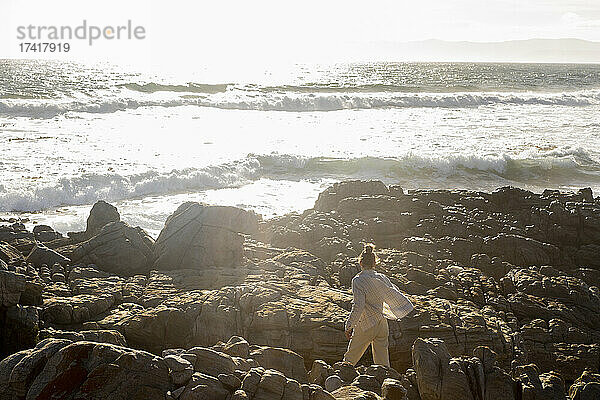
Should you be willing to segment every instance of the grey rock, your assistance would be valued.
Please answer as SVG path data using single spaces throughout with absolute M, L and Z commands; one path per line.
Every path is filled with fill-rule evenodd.
M 27 257 L 26 262 L 32 264 L 37 267 L 40 267 L 44 264 L 48 265 L 52 265 L 56 263 L 64 265 L 69 264 L 71 260 L 59 253 L 37 242 Z
M 148 273 L 154 261 L 153 246 L 153 239 L 139 227 L 132 227 L 121 221 L 108 223 L 101 228 L 97 235 L 81 243 L 73 249 L 71 255 L 73 262 L 87 264 L 94 264 L 101 270 L 125 276 Z
M 240 264 L 243 256 L 243 238 L 238 232 L 252 233 L 257 230 L 258 218 L 254 213 L 233 207 L 215 206 L 208 206 L 193 202 L 189 202 L 181 205 L 167 220 L 154 246 L 154 252 L 157 258 L 153 268 L 167 270 L 184 268 L 201 269 L 213 266 L 231 267 Z

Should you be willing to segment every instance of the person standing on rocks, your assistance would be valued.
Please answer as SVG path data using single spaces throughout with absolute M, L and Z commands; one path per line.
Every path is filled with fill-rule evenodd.
M 388 338 L 389 332 L 387 319 L 399 319 L 410 313 L 414 307 L 408 298 L 402 294 L 396 286 L 383 274 L 373 270 L 378 260 L 372 244 L 367 244 L 359 257 L 359 263 L 362 269 L 352 280 L 353 304 L 351 312 L 345 324 L 345 333 L 350 342 L 343 360 L 355 365 L 362 356 L 371 343 L 374 364 L 389 366 Z

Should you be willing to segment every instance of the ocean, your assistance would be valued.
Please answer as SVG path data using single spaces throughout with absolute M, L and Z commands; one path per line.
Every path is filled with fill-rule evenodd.
M 312 207 L 319 192 L 334 182 L 350 179 L 378 179 L 408 188 L 456 188 L 491 190 L 508 184 L 539 192 L 547 188 L 571 190 L 590 186 L 597 194 L 600 190 L 600 65 L 554 64 L 410 63 L 306 64 L 252 68 L 244 64 L 209 67 L 185 66 L 176 71 L 154 71 L 150 68 L 53 61 L 0 60 L 0 218 L 27 218 L 28 224 L 45 223 L 62 232 L 83 230 L 91 204 L 102 198 L 116 205 L 124 220 L 156 236 L 167 218 L 181 202 L 193 200 L 253 209 L 267 218 Z

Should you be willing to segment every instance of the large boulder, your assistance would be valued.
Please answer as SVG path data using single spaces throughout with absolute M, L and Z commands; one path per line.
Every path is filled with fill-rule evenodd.
M 112 222 L 116 222 L 120 221 L 120 216 L 116 207 L 102 200 L 100 200 L 93 205 L 87 220 L 87 224 L 85 234 L 88 238 L 90 238 L 100 232 L 101 228 L 107 224 Z
M 50 266 L 54 265 L 56 263 L 63 265 L 70 263 L 70 259 L 55 251 L 37 242 L 25 260 L 37 267 L 40 267 L 44 264 Z
M 19 301 L 21 294 L 25 289 L 27 277 L 25 275 L 9 271 L 0 270 L 0 307 L 11 307 L 19 303 Z
M 59 232 L 54 231 L 54 229 L 47 225 L 39 224 L 41 225 L 36 225 L 33 229 L 33 233 L 36 241 L 41 242 L 50 242 L 54 240 L 64 238 Z
M 283 398 L 285 388 L 287 380 L 285 376 L 279 371 L 268 369 L 262 375 L 256 391 L 253 398 L 255 400 L 264 400 L 279 399 Z
M 45 299 L 42 310 L 42 319 L 47 323 L 63 325 L 79 324 L 90 320 L 108 311 L 115 305 L 116 297 L 113 293 L 98 294 L 100 295 L 83 294 L 70 297 L 65 297 L 57 296 Z
M 308 383 L 308 376 L 305 369 L 303 357 L 289 349 L 265 346 L 258 346 L 250 352 L 250 358 L 254 359 L 263 367 L 267 369 L 274 369 L 279 371 L 288 377 L 296 380 L 302 383 Z
M 423 339 L 419 338 L 414 342 L 412 352 L 413 364 L 417 377 L 418 390 L 421 396 L 422 400 L 440 400 L 450 398 L 456 398 L 456 393 L 462 393 L 464 400 L 473 400 L 473 395 L 470 389 L 467 376 L 457 361 L 452 359 L 443 341 L 436 339 Z
M 185 312 L 178 308 L 162 305 L 144 310 L 143 312 L 133 313 L 117 323 L 115 328 L 123 333 L 128 343 L 132 346 L 154 352 L 158 352 L 166 348 L 171 348 L 184 347 L 192 341 L 192 334 L 193 322 L 190 317 Z
M 26 306 L 16 305 L 4 311 L 0 311 L 0 357 L 28 348 L 34 347 L 37 341 L 39 320 L 38 311 L 36 307 L 32 306 Z
M 120 221 L 120 216 L 116 207 L 102 200 L 100 200 L 93 205 L 87 220 L 86 230 L 82 232 L 68 232 L 68 236 L 75 242 L 85 241 L 98 234 L 103 227 L 109 223 Z
M 560 400 L 565 399 L 565 393 L 564 382 L 560 376 L 552 372 L 545 374 L 540 374 L 536 364 L 529 364 L 527 365 L 519 366 L 515 368 L 515 373 L 521 382 L 521 392 L 519 398 L 524 400 L 537 399 Z
M 196 356 L 196 359 L 194 365 L 195 370 L 199 371 L 217 378 L 219 374 L 230 374 L 234 372 L 236 368 L 236 365 L 232 357 L 224 353 L 219 352 L 212 349 L 201 347 L 195 347 L 186 351 L 186 354 L 192 354 Z
M 13 354 L 7 357 L 0 362 L 0 394 L 0 400 L 24 399 L 32 383 L 36 377 L 45 366 L 49 359 L 58 351 L 71 343 L 71 341 L 62 339 L 48 339 L 40 342 L 33 349 L 25 350 Z
M 382 181 L 346 181 L 344 182 L 336 183 L 325 190 L 324 192 L 320 193 L 314 207 L 315 210 L 328 212 L 336 209 L 340 201 L 347 198 L 359 197 L 367 195 L 385 195 L 389 194 L 389 189 Z
M 213 266 L 228 267 L 240 264 L 243 256 L 243 244 L 244 240 L 240 233 L 255 233 L 258 228 L 258 216 L 253 212 L 233 207 L 219 206 L 209 206 L 194 202 L 187 202 L 178 207 L 176 211 L 169 217 L 154 246 L 154 252 L 156 256 L 155 268 L 165 270 L 191 268 L 204 268 Z
M 201 400 L 205 399 L 218 400 L 225 400 L 230 393 L 216 377 L 197 372 L 192 375 L 192 377 L 179 397 L 180 400 Z
M 375 393 L 370 391 L 366 391 L 353 385 L 349 385 L 347 386 L 343 386 L 335 390 L 331 394 L 335 399 L 340 400 L 379 400 L 382 398 Z
M 554 265 L 558 263 L 560 259 L 560 250 L 556 246 L 518 235 L 501 233 L 494 237 L 488 238 L 484 241 L 486 253 L 493 256 L 498 256 L 512 264 L 520 266 L 543 265 Z
M 138 227 L 132 227 L 121 221 L 109 223 L 102 228 L 97 235 L 84 242 L 80 243 L 72 252 L 71 257 L 74 263 L 95 264 L 99 269 L 121 275 L 127 276 L 147 273 L 152 266 L 154 259 L 152 250 L 153 240 L 144 230 Z
M 466 400 L 473 399 L 479 399 L 490 400 L 502 398 L 510 399 L 514 398 L 513 388 L 515 383 L 505 372 L 494 366 L 495 360 L 495 354 L 489 348 L 479 347 L 474 351 L 475 357 L 452 358 L 444 342 L 436 338 L 423 339 L 419 338 L 413 344 L 412 353 L 413 365 L 416 375 L 417 386 L 422 400 L 462 399 Z
M 87 399 L 116 399 L 163 400 L 170 386 L 168 366 L 163 359 L 146 352 L 108 344 L 81 341 L 73 343 L 60 349 L 48 361 L 32 383 L 28 390 L 26 399 L 58 398 Z

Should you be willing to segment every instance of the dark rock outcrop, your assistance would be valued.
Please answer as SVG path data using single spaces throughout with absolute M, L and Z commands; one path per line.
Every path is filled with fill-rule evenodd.
M 98 234 L 104 226 L 112 222 L 116 222 L 120 221 L 120 215 L 116 207 L 102 200 L 98 200 L 92 207 L 86 223 L 86 230 L 82 232 L 69 232 L 68 235 L 74 242 L 79 242 L 87 240 Z
M 26 259 L 26 263 L 30 263 L 37 267 L 41 267 L 42 265 L 46 265 L 50 266 L 56 264 L 66 265 L 70 263 L 71 260 L 61 254 L 38 243 L 36 243 Z
M 233 207 L 215 206 L 208 206 L 193 202 L 189 202 L 181 205 L 167 220 L 154 246 L 154 250 L 156 257 L 155 268 L 166 270 L 189 268 L 200 269 L 214 266 L 223 267 L 232 267 L 240 264 L 243 256 L 243 244 L 244 240 L 240 233 L 252 233 L 257 231 L 258 218 L 254 213 Z
M 124 276 L 148 273 L 154 261 L 154 255 L 152 249 L 154 243 L 151 237 L 139 227 L 132 227 L 121 221 L 108 223 L 101 228 L 97 235 L 81 243 L 72 250 L 71 258 L 74 263 L 85 264 L 94 264 L 101 270 Z
M 102 399 L 149 399 L 163 400 L 169 388 L 169 371 L 164 359 L 145 352 L 108 344 L 82 341 L 69 344 L 61 348 L 48 359 L 44 367 L 31 383 L 27 390 L 27 399 L 66 397 L 71 398 Z

